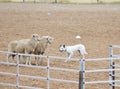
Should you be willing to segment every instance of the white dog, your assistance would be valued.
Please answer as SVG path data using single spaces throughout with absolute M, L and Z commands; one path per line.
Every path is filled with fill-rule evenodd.
M 70 61 L 70 59 L 74 53 L 74 52 L 79 51 L 77 52 L 81 53 L 83 59 L 85 59 L 85 54 L 87 54 L 85 47 L 83 44 L 79 44 L 71 46 L 60 45 L 59 51 L 62 52 L 64 51 L 67 52 L 68 56 L 68 59 L 64 61 L 67 62 L 69 59 Z

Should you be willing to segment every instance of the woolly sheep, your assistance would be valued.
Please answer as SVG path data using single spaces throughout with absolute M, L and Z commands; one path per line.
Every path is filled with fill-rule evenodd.
M 44 54 L 46 49 L 49 43 L 50 44 L 51 44 L 54 38 L 50 36 L 43 36 L 37 44 L 37 45 L 35 49 L 34 54 L 39 55 L 41 54 L 42 56 Z M 39 56 L 38 58 L 36 57 L 35 56 L 36 65 L 38 65 Z
M 9 52 L 20 53 L 24 53 L 29 54 L 33 53 L 33 52 L 35 49 L 37 45 L 37 43 L 40 39 L 40 36 L 37 34 L 32 34 L 32 37 L 30 39 L 26 39 L 11 41 L 8 45 L 8 50 Z M 9 59 L 12 55 L 12 60 L 14 63 L 14 59 L 15 55 L 12 54 L 8 54 L 8 61 Z M 31 57 L 27 57 L 26 64 L 28 64 L 28 61 L 30 65 L 30 60 L 29 62 L 30 58 Z

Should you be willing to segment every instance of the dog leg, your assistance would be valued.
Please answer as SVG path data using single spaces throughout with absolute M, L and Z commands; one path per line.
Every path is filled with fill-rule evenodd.
M 66 62 L 71 59 L 71 58 L 73 54 L 74 53 L 68 53 L 68 59 L 67 59 L 63 62 Z
M 83 53 L 82 57 L 83 55 L 83 59 L 85 59 L 85 55 Z

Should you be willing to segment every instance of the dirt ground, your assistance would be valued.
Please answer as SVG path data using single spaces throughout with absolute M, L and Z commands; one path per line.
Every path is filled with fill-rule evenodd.
M 49 35 L 53 37 L 54 37 L 54 41 L 48 47 L 44 55 L 54 56 L 67 57 L 67 53 L 60 53 L 59 50 L 59 46 L 62 44 L 69 45 L 80 44 L 84 44 L 88 53 L 88 55 L 86 55 L 86 58 L 100 58 L 109 57 L 109 45 L 119 45 L 120 43 L 119 38 L 120 40 L 120 5 L 111 5 L 107 4 L 101 5 L 76 5 L 62 4 L 64 5 L 58 4 L 59 5 L 53 4 L 45 4 L 35 3 L 37 4 L 29 3 L 0 3 L 0 50 L 7 51 L 7 47 L 8 43 L 12 40 L 16 40 L 26 38 L 30 38 L 31 34 L 36 33 L 40 35 L 40 36 Z M 25 85 L 36 86 L 41 87 L 46 89 L 46 81 L 43 81 L 31 79 L 25 78 L 27 79 L 21 79 L 21 84 Z M 61 83 L 51 82 L 51 89 L 78 89 L 78 85 Z M 78 62 L 71 62 L 65 63 L 62 61 L 57 60 L 53 60 L 51 64 L 53 66 L 60 66 L 65 67 L 76 68 L 80 67 Z M 37 75 L 46 76 L 46 74 L 44 70 L 39 69 L 25 68 L 21 68 L 21 73 L 33 75 Z M 78 80 L 78 74 L 72 73 L 58 72 L 52 71 L 52 73 L 51 77 L 55 77 L 60 78 L 58 77 L 62 76 L 62 78 L 68 79 L 68 77 Z M 107 68 L 108 66 L 108 62 L 104 61 L 106 62 L 100 62 L 92 63 L 88 65 L 86 65 L 88 69 L 95 69 L 96 67 Z M 107 73 L 99 74 L 101 73 L 96 74 L 92 73 L 94 74 L 87 74 L 87 76 L 91 78 L 93 80 L 97 80 L 97 78 L 104 79 L 102 80 L 107 79 L 108 75 Z M 87 84 L 86 89 L 109 89 L 109 84 L 99 84 L 97 85 L 88 85 Z M 0 75 L 0 81 L 6 81 L 10 83 L 12 82 L 16 83 L 15 77 L 9 77 L 4 75 Z M 14 66 L 9 66 L 0 65 L 0 71 L 8 71 L 13 73 L 16 71 L 15 70 Z M 0 89 L 16 89 L 12 87 L 5 87 L 1 85 L 0 84 Z M 6 55 L 4 55 L 0 54 L 0 59 L 1 61 L 5 61 Z M 75 39 L 76 34 L 77 35 L 81 35 L 82 39 Z M 79 54 L 77 53 L 72 57 L 77 58 L 79 58 Z M 44 61 L 43 65 L 46 65 L 46 61 Z M 43 71 L 40 74 L 39 71 Z M 89 80 L 89 78 L 86 79 Z

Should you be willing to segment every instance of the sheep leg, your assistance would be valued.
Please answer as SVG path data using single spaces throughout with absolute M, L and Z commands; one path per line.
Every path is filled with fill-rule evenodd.
M 36 64 L 38 67 L 39 63 L 39 57 L 35 57 Z
M 36 65 L 38 65 L 42 64 L 42 62 L 41 57 L 35 57 Z M 41 61 L 40 62 L 40 60 L 41 60 Z
M 26 61 L 26 65 L 31 65 L 30 56 L 27 56 Z
M 24 56 L 24 57 L 26 61 L 26 65 L 31 65 L 30 56 Z M 27 52 L 24 53 L 29 54 Z
M 39 61 L 40 59 L 40 64 L 44 63 L 43 62 L 43 58 L 41 56 L 40 58 Z M 43 53 L 45 52 L 41 53 L 41 55 L 45 54 Z
M 35 63 L 37 66 L 37 57 L 35 57 Z
M 9 62 L 9 58 L 11 57 L 11 54 L 7 54 L 7 62 Z
M 26 62 L 26 56 L 23 56 L 23 61 L 21 58 L 21 63 L 20 64 L 22 64 L 22 63 L 25 64 Z
M 40 59 L 40 64 L 44 63 L 43 62 L 43 59 L 41 57 Z
M 30 55 L 29 57 L 28 55 L 29 65 L 31 65 Z
M 28 65 L 28 61 L 30 60 L 26 59 L 26 65 Z
M 8 63 L 11 56 L 12 56 L 12 63 L 14 63 L 14 59 L 15 55 L 11 54 L 8 54 L 7 57 L 7 61 Z
M 19 64 L 22 64 L 21 60 L 21 56 L 19 54 Z
M 26 65 L 28 65 L 29 61 L 28 57 L 25 57 L 26 61 Z
M 12 63 L 14 63 L 14 57 L 17 55 L 12 55 Z

